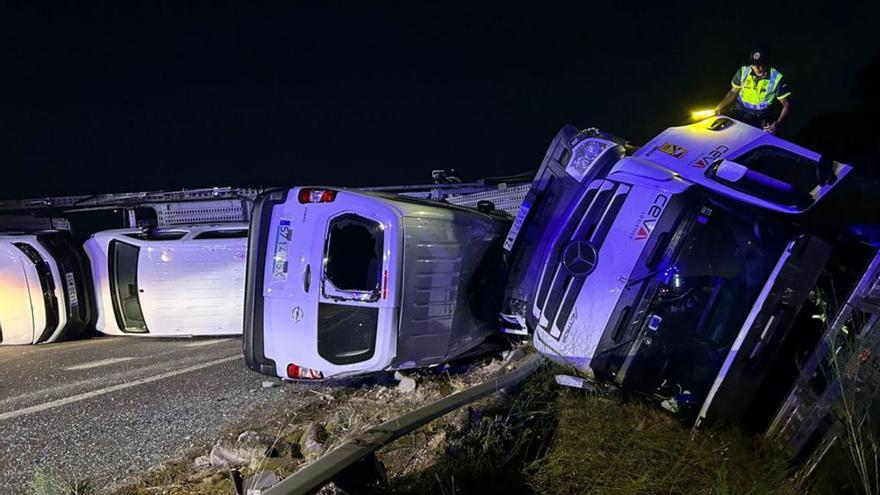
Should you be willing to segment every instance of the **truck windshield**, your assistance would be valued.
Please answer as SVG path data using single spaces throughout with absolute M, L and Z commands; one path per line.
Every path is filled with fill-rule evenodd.
M 681 226 L 686 232 L 673 257 L 658 273 L 659 280 L 645 315 L 643 326 L 647 338 L 638 352 L 646 357 L 638 367 L 646 366 L 638 376 L 632 376 L 634 382 L 652 386 L 644 392 L 656 393 L 666 386 L 673 392 L 688 391 L 698 397 L 705 396 L 751 308 L 786 244 L 786 237 L 779 234 L 777 226 L 757 220 L 738 217 L 720 208 L 704 206 Z

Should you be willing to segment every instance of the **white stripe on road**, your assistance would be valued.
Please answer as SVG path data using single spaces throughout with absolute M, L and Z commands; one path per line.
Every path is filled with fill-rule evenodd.
M 243 358 L 243 354 L 228 357 L 157 375 L 150 377 L 112 386 L 97 390 L 76 395 L 25 408 L 0 414 L 0 421 L 44 411 L 122 390 L 144 384 L 150 383 L 175 376 Z
M 227 342 L 228 342 L 234 339 L 220 339 L 216 340 L 199 341 L 195 342 L 184 345 L 184 347 L 198 347 L 210 345 Z
M 137 359 L 133 357 L 122 357 L 118 358 L 110 358 L 81 364 L 64 368 L 62 368 L 66 371 L 82 370 L 99 367 L 135 359 Z

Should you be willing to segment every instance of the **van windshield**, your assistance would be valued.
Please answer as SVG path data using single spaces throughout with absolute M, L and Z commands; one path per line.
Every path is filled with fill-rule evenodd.
M 143 333 L 148 332 L 143 316 L 139 296 L 137 273 L 140 247 L 113 240 L 110 244 L 109 251 L 109 265 L 111 292 L 114 311 L 119 326 L 124 332 Z
M 325 287 L 326 296 L 338 298 L 378 299 L 381 281 L 380 273 L 382 264 L 383 231 L 379 223 L 354 214 L 343 214 L 331 220 L 325 251 L 325 262 L 324 271 L 325 279 L 331 283 L 330 287 Z
M 773 225 L 752 219 L 740 218 L 720 208 L 703 207 L 681 226 L 686 232 L 672 259 L 659 270 L 657 283 L 641 325 L 647 337 L 637 352 L 645 357 L 637 367 L 642 369 L 635 374 L 633 369 L 627 372 L 630 382 L 654 394 L 662 386 L 670 387 L 674 393 L 686 390 L 698 397 L 705 397 L 732 344 L 787 242 L 787 236 L 781 235 Z

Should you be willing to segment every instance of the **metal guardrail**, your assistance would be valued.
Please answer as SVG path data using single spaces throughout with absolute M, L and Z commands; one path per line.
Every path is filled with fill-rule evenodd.
M 303 495 L 315 493 L 329 483 L 345 475 L 348 470 L 356 468 L 365 461 L 375 460 L 374 455 L 377 450 L 395 440 L 456 409 L 492 394 L 504 388 L 517 384 L 535 372 L 541 363 L 540 356 L 534 355 L 516 369 L 497 376 L 485 382 L 439 400 L 397 418 L 385 422 L 361 434 L 352 440 L 340 446 L 263 493 L 267 495 Z

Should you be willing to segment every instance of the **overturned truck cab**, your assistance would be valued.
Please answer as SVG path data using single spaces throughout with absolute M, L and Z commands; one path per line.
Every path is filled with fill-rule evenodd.
M 781 401 L 788 389 L 775 381 L 777 363 L 792 358 L 800 347 L 792 343 L 791 330 L 803 316 L 800 310 L 833 254 L 832 244 L 801 225 L 801 219 L 849 173 L 851 168 L 728 117 L 721 116 L 684 126 L 670 128 L 635 151 L 625 141 L 595 129 L 563 128 L 554 139 L 503 246 L 511 275 L 501 316 L 507 325 L 531 330 L 536 349 L 549 358 L 573 366 L 594 379 L 646 397 L 690 422 L 748 422 L 758 429 L 767 426 L 775 410 L 751 399 L 759 396 Z
M 481 314 L 481 310 L 498 307 L 504 283 L 498 275 L 501 255 L 500 243 L 510 224 L 508 215 L 383 193 L 338 189 L 298 187 L 267 192 L 257 199 L 252 219 L 248 255 L 243 348 L 248 367 L 264 374 L 297 380 L 339 378 L 387 370 L 423 367 L 441 363 L 470 351 L 496 330 L 494 309 Z

